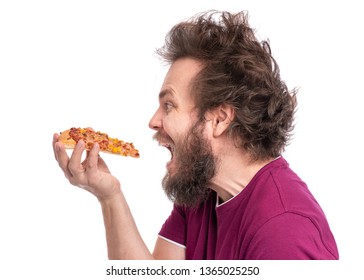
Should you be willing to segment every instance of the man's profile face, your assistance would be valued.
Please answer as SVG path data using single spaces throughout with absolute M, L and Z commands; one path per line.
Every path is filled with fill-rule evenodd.
M 161 145 L 169 149 L 171 153 L 171 159 L 167 164 L 167 173 L 163 180 L 163 187 L 169 197 L 179 204 L 193 205 L 206 198 L 208 191 L 207 185 L 213 176 L 215 171 L 215 161 L 209 141 L 204 136 L 204 129 L 205 123 L 198 120 L 197 113 L 191 93 L 190 85 L 192 80 L 201 69 L 201 65 L 198 61 L 188 58 L 184 58 L 176 61 L 170 68 L 166 76 L 159 95 L 159 107 L 150 122 L 149 127 L 157 131 L 155 138 Z

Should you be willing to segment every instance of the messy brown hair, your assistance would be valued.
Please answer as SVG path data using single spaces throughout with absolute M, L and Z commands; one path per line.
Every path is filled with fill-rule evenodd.
M 196 105 L 201 120 L 203 120 L 205 113 L 223 104 L 228 104 L 234 107 L 235 111 L 234 119 L 230 126 L 229 131 L 234 138 L 237 144 L 250 153 L 253 160 L 262 160 L 279 156 L 289 142 L 293 128 L 293 122 L 296 105 L 296 89 L 289 91 L 285 83 L 281 80 L 279 68 L 271 53 L 270 45 L 266 40 L 258 41 L 254 30 L 248 25 L 248 16 L 246 12 L 234 13 L 213 11 L 209 11 L 197 15 L 174 26 L 166 36 L 165 45 L 156 51 L 163 59 L 170 63 L 184 57 L 190 57 L 201 61 L 204 67 L 195 78 L 192 86 Z

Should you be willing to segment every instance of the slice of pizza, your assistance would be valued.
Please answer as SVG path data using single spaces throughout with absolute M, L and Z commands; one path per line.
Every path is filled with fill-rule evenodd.
M 125 142 L 116 138 L 112 138 L 108 136 L 108 134 L 97 131 L 97 132 L 89 128 L 79 128 L 71 127 L 73 128 L 61 132 L 58 140 L 64 144 L 65 148 L 72 149 L 74 148 L 79 140 L 84 140 L 86 150 L 91 150 L 95 142 L 99 143 L 100 151 L 113 154 L 125 156 L 130 156 L 135 158 L 139 158 L 139 151 L 134 147 L 133 143 Z

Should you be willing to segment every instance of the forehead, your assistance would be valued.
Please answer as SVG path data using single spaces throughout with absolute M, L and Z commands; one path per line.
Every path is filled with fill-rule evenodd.
M 202 67 L 202 64 L 197 60 L 190 58 L 182 58 L 175 61 L 170 67 L 165 77 L 160 93 L 159 98 L 164 98 L 165 96 L 169 96 L 178 99 L 191 99 L 190 93 L 190 89 L 191 83 L 196 75 L 198 74 Z

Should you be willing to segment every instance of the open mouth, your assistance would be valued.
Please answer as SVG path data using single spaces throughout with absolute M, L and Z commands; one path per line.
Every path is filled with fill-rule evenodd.
M 159 146 L 160 146 L 164 147 L 168 149 L 171 155 L 171 159 L 166 163 L 166 165 L 168 172 L 170 172 L 175 168 L 171 167 L 174 165 L 175 151 L 175 146 L 173 140 L 166 134 L 159 132 L 157 132 L 153 137 L 153 139 L 158 141 Z
M 162 146 L 163 146 L 169 150 L 171 154 L 171 159 L 173 159 L 175 148 L 173 145 L 169 144 L 162 144 Z

